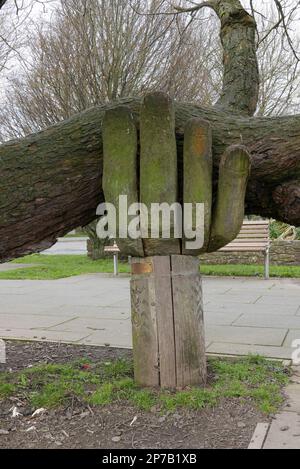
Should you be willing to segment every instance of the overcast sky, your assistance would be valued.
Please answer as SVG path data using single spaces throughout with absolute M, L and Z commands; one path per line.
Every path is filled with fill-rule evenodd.
M 19 24 L 20 30 L 29 29 L 33 27 L 32 22 L 46 22 L 51 20 L 51 16 L 58 0 L 40 0 L 36 2 L 33 0 L 17 0 L 17 2 L 20 6 L 24 5 L 23 11 L 20 11 L 19 16 L 16 15 L 15 0 L 8 0 L 6 5 L 0 12 L 0 18 L 10 12 L 10 15 L 8 25 L 9 31 Z M 9 86 L 9 78 L 17 73 L 18 73 L 20 60 L 18 56 L 16 55 L 13 61 L 10 62 L 9 67 L 1 72 L 0 77 L 0 99 L 3 98 L 3 90 Z M 253 3 L 255 9 L 268 15 L 268 9 L 276 4 L 274 0 L 254 0 Z M 296 20 L 294 23 L 293 31 L 291 33 L 300 37 L 300 11 L 295 16 Z M 249 9 L 250 5 L 250 0 L 240 0 L 245 8 Z M 290 0 L 288 5 L 292 6 L 297 4 L 299 0 Z M 167 0 L 170 4 L 170 9 L 172 5 L 176 4 L 176 0 Z M 27 54 L 22 49 L 22 55 Z M 2 28 L 1 34 L 5 35 Z

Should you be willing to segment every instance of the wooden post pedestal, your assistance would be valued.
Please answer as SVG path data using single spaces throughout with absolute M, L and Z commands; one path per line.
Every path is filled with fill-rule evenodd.
M 192 257 L 179 255 L 165 256 L 132 259 L 131 299 L 132 307 L 133 344 L 135 381 L 140 385 L 154 387 L 181 389 L 187 386 L 203 386 L 206 381 L 206 367 L 201 276 L 199 272 L 199 259 Z

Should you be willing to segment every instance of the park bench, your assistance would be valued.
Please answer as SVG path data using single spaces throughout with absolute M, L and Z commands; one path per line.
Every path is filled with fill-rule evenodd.
M 263 252 L 265 261 L 265 279 L 269 279 L 270 248 L 269 225 L 269 221 L 244 221 L 240 232 L 236 239 L 231 242 L 226 246 L 220 249 L 219 252 Z

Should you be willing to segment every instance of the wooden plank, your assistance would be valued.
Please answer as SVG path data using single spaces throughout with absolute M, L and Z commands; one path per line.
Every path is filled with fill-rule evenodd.
M 260 228 L 244 228 L 242 227 L 240 231 L 240 233 L 246 233 L 244 234 L 255 233 L 269 233 L 269 229 L 264 227 Z
M 246 247 L 240 248 L 229 248 L 223 247 L 225 248 L 222 248 L 218 251 L 229 252 L 265 252 L 266 250 L 266 248 L 256 248 L 252 247 L 250 248 Z
M 263 220 L 251 221 L 245 220 L 243 223 L 244 226 L 251 225 L 268 225 L 269 227 L 269 220 Z
M 154 282 L 157 325 L 158 335 L 159 364 L 160 372 L 160 386 L 163 388 L 176 388 L 176 370 L 175 347 L 174 322 L 171 277 L 171 261 L 170 256 L 158 256 L 152 258 Z
M 265 236 L 257 237 L 257 235 L 253 236 L 245 236 L 241 237 L 239 236 L 234 240 L 230 242 L 232 243 L 237 241 L 244 242 L 248 240 L 251 242 L 256 241 L 268 243 L 269 242 L 269 238 Z
M 268 221 L 252 222 L 243 221 L 243 226 L 247 227 L 248 226 L 269 226 L 270 224 L 270 222 Z
M 157 321 L 155 303 L 155 287 L 153 278 L 150 273 L 149 275 L 132 275 L 130 287 L 131 291 L 131 306 L 133 345 L 133 354 L 135 379 L 138 384 L 142 386 L 159 387 L 160 383 L 159 372 L 159 359 L 158 342 Z M 132 258 L 132 265 L 144 263 L 146 259 L 138 259 Z
M 174 324 L 170 256 L 157 256 L 143 259 L 132 259 L 132 266 L 131 294 L 132 302 L 133 347 L 135 378 L 138 383 L 143 386 L 159 386 L 163 388 L 176 388 L 176 370 Z
M 208 252 L 212 252 L 216 251 L 237 237 L 243 224 L 244 216 L 244 207 L 247 184 L 250 172 L 250 156 L 246 148 L 242 146 L 231 146 L 225 152 L 221 159 L 219 167 L 219 178 L 216 202 L 214 208 L 210 242 Z
M 267 238 L 269 238 L 269 232 L 267 231 L 245 231 L 243 230 L 239 232 L 238 236 L 244 235 L 245 236 L 253 236 L 257 235 L 264 236 Z
M 226 246 L 232 247 L 236 247 L 234 248 L 241 247 L 246 247 L 246 246 L 250 247 L 252 246 L 265 247 L 269 246 L 269 243 L 265 241 L 261 242 L 244 242 L 246 243 L 241 242 L 237 242 L 231 243 L 228 245 Z
M 123 218 L 124 226 L 128 227 L 134 216 L 128 217 L 126 212 L 119 207 L 119 196 L 127 196 L 127 201 L 128 207 L 132 204 L 138 202 L 137 165 L 137 130 L 130 109 L 125 106 L 120 106 L 116 108 L 109 110 L 105 113 L 103 124 L 103 189 L 106 203 L 110 203 L 114 205 L 118 211 L 117 216 L 117 236 L 114 235 L 122 254 L 143 257 L 144 253 L 142 241 L 141 239 L 134 240 L 129 238 L 127 232 L 120 233 L 118 224 L 121 216 Z M 122 239 L 118 238 L 119 234 Z
M 249 233 L 241 232 L 237 237 L 236 239 L 250 239 L 254 238 L 261 239 L 269 239 L 269 237 L 265 235 L 267 234 L 261 232 Z
M 233 244 L 231 245 L 238 244 L 268 244 L 268 240 L 267 240 L 264 238 L 236 238 L 235 240 L 228 244 Z
M 242 226 L 241 231 L 250 232 L 267 232 L 265 233 L 269 232 L 269 231 L 268 227 L 243 227 Z
M 260 224 L 254 223 L 250 223 L 252 224 L 247 223 L 243 223 L 243 227 L 251 229 L 251 228 L 256 229 L 265 229 L 269 228 L 270 223 L 258 223 Z
M 253 244 L 264 244 L 268 245 L 269 243 L 269 239 L 261 238 L 236 238 L 236 239 L 227 244 L 227 245 L 236 244 L 246 244 L 244 243 Z
M 165 203 L 171 205 L 177 202 L 178 198 L 177 151 L 175 132 L 175 112 L 172 100 L 168 96 L 163 93 L 153 93 L 145 96 L 141 106 L 140 121 L 140 201 L 147 206 L 149 212 L 152 203 L 160 204 Z M 148 231 L 149 238 L 143 236 L 143 242 L 145 255 L 150 256 L 174 254 L 180 254 L 181 250 L 181 243 L 179 239 L 162 239 L 162 221 L 160 224 L 159 230 L 160 239 L 151 239 L 151 229 L 145 230 L 148 226 L 142 216 L 141 222 L 143 231 Z
M 237 237 L 238 238 L 243 237 L 241 238 L 254 237 L 258 237 L 262 238 L 269 239 L 269 234 L 266 232 L 250 232 L 248 233 L 243 231 L 239 233 Z
M 226 245 L 232 247 L 237 248 L 242 247 L 240 248 L 246 247 L 250 247 L 248 248 L 255 247 L 259 247 L 266 246 L 269 244 L 264 242 L 262 243 L 252 243 L 246 242 L 248 243 L 242 243 L 237 242 L 229 244 Z
M 195 118 L 189 120 L 185 126 L 184 139 L 184 167 L 183 202 L 186 204 L 192 204 L 193 208 L 191 227 L 194 232 L 199 228 L 196 224 L 196 204 L 204 203 L 204 243 L 202 247 L 192 250 L 187 248 L 186 242 L 194 241 L 194 239 L 183 239 L 182 253 L 189 255 L 199 255 L 203 252 L 206 252 L 209 242 L 211 221 L 212 201 L 212 173 L 213 169 L 212 156 L 212 131 L 209 123 L 201 119 Z M 201 233 L 203 233 L 203 229 L 200 225 Z
M 262 242 L 244 242 L 244 243 L 239 241 L 235 241 L 227 245 L 227 246 L 236 247 L 246 247 L 244 246 L 253 247 L 258 246 L 258 247 L 262 246 L 266 246 L 269 244 L 264 241 Z
M 267 223 L 247 223 L 243 222 L 243 227 L 248 228 L 264 228 L 269 227 L 269 222 Z
M 203 385 L 206 381 L 206 368 L 205 345 L 203 313 L 202 283 L 199 271 L 199 262 L 197 258 L 188 256 L 171 256 L 174 318 L 175 330 L 176 365 L 177 375 L 177 387 L 181 388 L 194 385 Z

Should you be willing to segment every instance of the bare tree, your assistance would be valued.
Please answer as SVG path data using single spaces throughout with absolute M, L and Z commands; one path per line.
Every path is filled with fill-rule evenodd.
M 150 15 L 142 16 L 137 12 L 143 9 L 148 2 L 144 0 L 135 0 L 130 3 L 118 0 L 112 0 L 108 3 L 104 0 L 65 0 L 58 7 L 50 24 L 37 25 L 34 35 L 30 30 L 29 54 L 32 65 L 19 76 L 12 78 L 6 94 L 6 98 L 0 117 L 2 139 L 22 136 L 41 129 L 97 104 L 155 89 L 167 90 L 174 98 L 210 105 L 216 97 L 221 83 L 220 59 L 221 55 L 215 30 L 208 22 L 196 22 L 188 28 L 185 19 L 175 21 L 164 15 Z M 161 2 L 152 0 L 150 10 L 156 11 Z
M 4 73 L 11 67 L 13 63 L 20 58 L 20 54 L 19 49 L 21 48 L 23 40 L 24 39 L 22 34 L 19 30 L 19 28 L 21 21 L 17 18 L 15 13 L 15 9 L 4 1 L 0 3 L 0 69 L 1 77 L 3 78 Z M 1 8 L 6 4 L 5 8 Z
M 300 37 L 296 35 L 293 39 L 293 49 L 290 47 L 289 40 L 286 34 L 279 13 L 274 3 L 265 8 L 265 14 L 268 16 L 259 16 L 257 20 L 258 24 L 258 58 L 260 74 L 260 88 L 259 99 L 257 109 L 257 115 L 262 116 L 273 116 L 297 112 L 299 108 L 300 69 L 298 60 L 295 57 L 295 50 L 300 50 Z M 288 15 L 285 24 L 289 31 L 298 28 L 294 11 L 292 14 Z
M 10 81 L 0 115 L 0 137 L 3 141 L 9 138 L 20 137 L 47 127 L 89 107 L 125 96 L 137 95 L 155 88 L 166 91 L 178 100 L 195 102 L 201 105 L 210 106 L 215 102 L 221 91 L 223 70 L 222 61 L 222 48 L 217 33 L 216 18 L 202 14 L 198 18 L 193 11 L 189 13 L 190 17 L 168 15 L 169 2 L 152 0 L 146 15 L 141 14 L 150 3 L 144 0 L 133 0 L 129 2 L 113 0 L 108 4 L 103 0 L 65 0 L 58 5 L 51 21 L 46 24 L 37 24 L 33 35 L 31 24 L 28 55 L 31 59 L 31 66 Z M 294 18 L 292 13 L 288 15 L 284 26 L 277 9 L 273 6 L 264 9 L 264 15 L 260 14 L 257 19 L 257 51 L 260 73 L 260 89 L 256 115 L 279 115 L 287 111 L 294 112 L 298 109 L 297 95 L 300 75 L 295 58 L 295 48 L 291 49 L 285 30 L 291 30 Z

